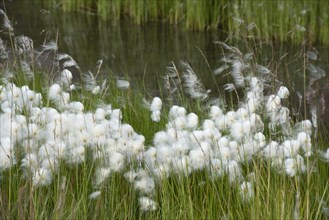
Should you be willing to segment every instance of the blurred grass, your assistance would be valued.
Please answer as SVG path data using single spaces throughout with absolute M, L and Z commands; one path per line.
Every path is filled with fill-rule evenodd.
M 249 37 L 260 36 L 267 39 L 273 38 L 282 41 L 286 41 L 299 42 L 304 39 L 329 44 L 329 1 L 323 0 L 306 0 L 294 1 L 274 0 L 270 1 L 262 0 L 252 0 L 248 1 L 242 0 L 225 1 L 215 0 L 204 1 L 200 0 L 195 1 L 187 0 L 163 0 L 159 1 L 153 0 L 77 0 L 47 1 L 43 0 L 46 5 L 59 7 L 64 11 L 81 11 L 99 15 L 102 19 L 109 20 L 116 23 L 121 19 L 127 18 L 132 20 L 137 24 L 144 24 L 150 21 L 164 21 L 174 25 L 180 25 L 192 30 L 204 30 L 219 29 L 225 32 L 235 35 L 239 35 L 241 31 L 247 33 Z

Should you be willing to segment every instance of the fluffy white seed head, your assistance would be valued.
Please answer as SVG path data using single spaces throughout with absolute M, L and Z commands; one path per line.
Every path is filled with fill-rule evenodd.
M 158 97 L 154 97 L 151 103 L 150 107 L 150 111 L 154 112 L 155 111 L 161 111 L 162 105 L 162 100 Z
M 50 184 L 52 180 L 52 175 L 50 170 L 48 169 L 42 168 L 38 168 L 33 174 L 33 185 L 37 187 L 41 186 L 45 186 Z
M 268 98 L 266 105 L 266 108 L 267 112 L 277 112 L 278 110 L 281 106 L 281 98 L 279 96 L 275 95 L 270 95 Z
M 151 112 L 151 117 L 152 121 L 157 122 L 159 122 L 161 119 L 161 112 L 158 110 L 154 111 Z
M 187 128 L 192 129 L 190 130 L 194 130 L 198 127 L 199 119 L 198 121 L 198 116 L 194 113 L 189 113 L 187 116 L 186 120 L 187 122 Z
M 153 200 L 148 197 L 140 197 L 139 200 L 140 209 L 144 212 L 153 211 L 155 211 L 157 207 L 157 203 Z
M 277 93 L 277 97 L 278 96 L 282 99 L 287 99 L 289 97 L 290 93 L 288 89 L 286 88 L 288 87 L 282 86 L 281 86 L 278 91 Z
M 254 192 L 251 182 L 243 181 L 240 186 L 240 195 L 243 200 L 247 200 L 247 201 L 251 200 L 254 196 Z
M 211 106 L 211 108 L 209 114 L 210 118 L 215 121 L 215 120 L 223 115 L 223 113 L 222 109 L 221 109 L 217 106 Z

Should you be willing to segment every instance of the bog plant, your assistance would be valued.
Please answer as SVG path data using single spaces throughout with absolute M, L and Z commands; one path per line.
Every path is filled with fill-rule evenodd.
M 144 24 L 150 21 L 166 21 L 174 25 L 181 25 L 189 29 L 198 30 L 203 30 L 218 29 L 236 36 L 240 36 L 241 32 L 246 33 L 250 39 L 261 36 L 264 40 L 274 38 L 280 41 L 290 41 L 297 43 L 305 39 L 312 41 L 319 41 L 326 44 L 329 42 L 328 16 L 329 2 L 324 0 L 314 1 L 309 0 L 299 1 L 286 1 L 282 0 L 268 1 L 245 1 L 241 0 L 237 1 L 226 1 L 213 0 L 215 1 L 165 0 L 158 1 L 154 0 L 140 1 L 104 0 L 90 1 L 72 0 L 70 1 L 63 1 L 59 4 L 56 2 L 46 1 L 45 4 L 58 6 L 65 11 L 83 11 L 93 13 L 98 15 L 102 18 L 114 21 L 118 21 L 123 18 L 129 18 L 138 24 Z
M 328 175 L 329 147 L 314 148 L 317 143 L 312 138 L 317 127 L 316 118 L 293 121 L 288 107 L 284 105 L 290 94 L 289 89 L 282 85 L 267 89 L 272 79 L 271 72 L 267 67 L 257 64 L 250 54 L 244 54 L 239 50 L 222 42 L 217 42 L 226 52 L 222 60 L 223 65 L 213 72 L 217 75 L 228 73 L 232 81 L 224 86 L 225 91 L 236 95 L 239 102 L 229 106 L 221 96 L 212 101 L 211 91 L 206 89 L 188 62 L 182 63 L 182 72 L 174 64 L 169 67 L 164 79 L 166 96 L 149 98 L 142 101 L 142 95 L 132 91 L 129 81 L 109 77 L 108 81 L 96 81 L 102 62 L 98 63 L 97 73 L 82 74 L 81 81 L 75 81 L 73 71 L 79 70 L 77 63 L 67 54 L 59 53 L 56 43 L 45 44 L 39 53 L 55 54 L 53 78 L 44 82 L 38 75 L 43 73 L 30 71 L 24 63 L 30 61 L 24 56 L 29 54 L 29 47 L 22 47 L 17 57 L 19 61 L 11 66 L 9 57 L 4 59 L 7 66 L 2 72 L 0 91 L 0 200 L 2 217 L 7 218 L 162 218 L 168 219 L 195 218 L 304 218 L 315 219 L 328 217 Z M 13 37 L 15 45 L 22 38 Z M 2 46 L 4 54 L 8 49 Z M 31 42 L 27 37 L 23 42 Z

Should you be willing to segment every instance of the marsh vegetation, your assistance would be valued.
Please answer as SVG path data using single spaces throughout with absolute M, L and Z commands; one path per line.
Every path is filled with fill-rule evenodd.
M 157 219 L 225 219 L 286 218 L 325 219 L 329 217 L 329 160 L 328 133 L 318 116 L 322 106 L 317 97 L 320 91 L 318 84 L 326 77 L 325 70 L 317 62 L 322 57 L 306 38 L 298 50 L 298 72 L 302 77 L 301 90 L 297 92 L 285 84 L 278 72 L 280 62 L 274 59 L 265 66 L 257 55 L 262 49 L 263 39 L 250 40 L 241 32 L 239 36 L 245 46 L 241 49 L 223 41 L 214 41 L 213 46 L 218 52 L 217 68 L 211 68 L 205 56 L 200 58 L 207 66 L 207 78 L 215 84 L 210 88 L 187 61 L 169 63 L 164 73 L 159 73 L 156 92 L 147 90 L 142 77 L 131 80 L 130 76 L 123 77 L 105 68 L 103 60 L 97 62 L 86 72 L 73 57 L 61 51 L 58 39 L 46 40 L 37 46 L 30 37 L 16 34 L 5 12 L 1 10 L 2 20 L 0 52 L 1 65 L 0 98 L 0 211 L 2 218 L 107 219 Z M 124 3 L 117 1 L 118 7 Z

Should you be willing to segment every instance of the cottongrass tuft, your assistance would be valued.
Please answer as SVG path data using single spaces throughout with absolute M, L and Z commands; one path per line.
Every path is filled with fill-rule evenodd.
M 125 90 L 129 88 L 130 86 L 130 85 L 129 81 L 121 79 L 117 79 L 116 84 L 116 86 L 120 89 Z
M 252 182 L 243 181 L 240 186 L 240 195 L 242 199 L 242 200 L 246 201 L 250 201 L 254 196 L 254 192 L 253 187 L 251 183 Z
M 190 98 L 204 100 L 208 98 L 208 94 L 210 93 L 210 90 L 206 90 L 203 85 L 200 81 L 197 76 L 194 72 L 193 70 L 187 62 L 183 62 L 182 64 L 184 67 L 184 71 L 183 75 L 184 81 L 184 85 L 186 93 L 190 95 L 192 97 Z
M 139 201 L 140 208 L 143 212 L 154 211 L 157 209 L 157 203 L 155 201 L 148 197 L 141 197 L 137 200 Z
M 89 199 L 91 200 L 95 200 L 96 199 L 101 195 L 101 191 L 96 191 L 94 192 L 89 195 Z

